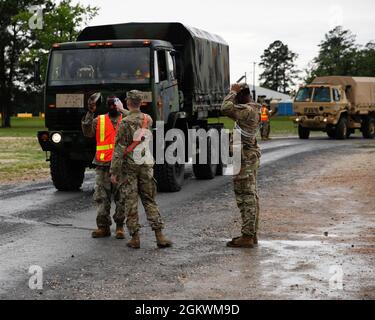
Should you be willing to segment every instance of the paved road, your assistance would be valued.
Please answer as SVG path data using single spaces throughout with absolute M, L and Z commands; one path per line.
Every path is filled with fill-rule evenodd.
M 126 242 L 113 239 L 95 240 L 90 238 L 90 230 L 95 227 L 95 211 L 92 201 L 94 175 L 89 172 L 80 193 L 57 193 L 49 181 L 35 184 L 0 187 L 0 298 L 20 299 L 56 299 L 99 298 L 132 299 L 164 298 L 168 299 L 181 298 L 283 298 L 282 294 L 272 287 L 272 281 L 265 274 L 262 265 L 270 260 L 274 252 L 284 257 L 278 262 L 286 261 L 285 250 L 290 246 L 303 247 L 313 251 L 316 241 L 304 241 L 286 238 L 282 241 L 273 241 L 263 237 L 260 248 L 253 251 L 233 251 L 225 247 L 225 242 L 231 237 L 234 204 L 230 177 L 219 177 L 212 181 L 196 181 L 191 175 L 187 178 L 182 192 L 175 194 L 159 194 L 157 200 L 166 223 L 166 232 L 176 244 L 170 250 L 157 250 L 152 233 L 142 213 L 141 223 L 145 226 L 142 233 L 142 249 L 136 252 L 126 248 Z M 319 138 L 303 141 L 292 138 L 274 140 L 262 145 L 263 153 L 260 177 L 260 189 L 275 174 L 300 165 L 303 158 L 320 154 L 369 144 L 374 142 L 357 138 L 342 142 Z M 28 268 L 33 265 L 42 266 L 44 276 L 44 288 L 40 291 L 33 291 L 28 288 Z M 226 292 L 225 288 L 236 275 L 247 272 L 248 267 L 253 278 L 247 278 L 248 284 L 239 290 Z M 211 267 L 215 277 L 207 276 L 205 285 L 200 287 L 201 275 L 208 275 Z M 230 265 L 231 261 L 238 261 L 238 257 L 251 262 L 247 265 Z M 256 290 L 260 285 L 265 291 L 257 295 Z M 289 281 L 286 275 L 281 281 Z

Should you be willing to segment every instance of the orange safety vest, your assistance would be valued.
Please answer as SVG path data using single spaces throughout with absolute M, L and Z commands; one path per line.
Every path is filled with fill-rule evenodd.
M 97 149 L 96 155 L 96 159 L 101 162 L 108 162 L 112 161 L 113 154 L 114 150 L 115 139 L 118 128 L 122 120 L 122 114 L 115 129 L 108 114 L 106 115 L 102 115 L 98 117 L 96 133 Z
M 268 115 L 268 111 L 266 107 L 262 107 L 261 112 L 261 121 L 263 122 L 267 122 L 269 119 Z

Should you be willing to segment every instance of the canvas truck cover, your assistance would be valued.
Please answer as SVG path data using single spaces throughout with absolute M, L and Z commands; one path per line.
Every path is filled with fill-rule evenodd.
M 350 102 L 359 107 L 369 107 L 371 106 L 375 108 L 375 78 L 369 77 L 355 77 L 333 76 L 328 77 L 321 77 L 315 78 L 312 84 L 320 84 L 341 85 L 345 90 L 347 86 L 350 86 L 347 91 L 347 95 Z
M 230 86 L 229 63 L 229 46 L 221 37 L 198 29 L 186 26 L 180 23 L 127 23 L 125 24 L 109 25 L 88 27 L 84 29 L 78 37 L 78 41 L 113 40 L 141 39 L 162 40 L 170 42 L 174 47 L 178 53 L 178 59 L 182 62 L 181 73 L 179 77 L 181 90 L 184 92 L 185 100 L 190 101 L 199 97 L 206 101 L 217 102 L 221 103 Z

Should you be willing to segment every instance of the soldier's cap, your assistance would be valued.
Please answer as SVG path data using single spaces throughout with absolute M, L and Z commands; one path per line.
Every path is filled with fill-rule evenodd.
M 136 103 L 140 103 L 142 101 L 142 97 L 143 95 L 141 91 L 136 90 L 132 90 L 128 92 L 127 93 L 127 99 L 128 99 Z

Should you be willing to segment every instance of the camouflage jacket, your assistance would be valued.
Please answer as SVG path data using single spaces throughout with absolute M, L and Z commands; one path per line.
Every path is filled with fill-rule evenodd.
M 85 137 L 90 138 L 95 138 L 96 136 L 96 132 L 98 120 L 93 113 L 89 111 L 83 119 L 81 123 L 83 133 Z M 110 166 L 110 162 L 101 162 L 97 160 L 95 155 L 94 161 L 93 159 L 93 164 L 97 166 L 103 166 L 108 167 Z M 112 123 L 115 128 L 120 117 L 121 116 L 116 116 L 118 117 L 112 118 L 110 117 Z M 128 109 L 123 111 L 120 111 L 124 118 L 125 117 L 129 114 L 129 113 Z
M 258 105 L 256 103 L 240 104 L 236 104 L 235 101 L 237 93 L 232 90 L 225 99 L 222 105 L 221 110 L 222 114 L 230 118 L 236 122 L 235 129 L 240 130 L 241 134 L 242 143 L 243 149 L 253 151 L 260 156 L 260 150 L 257 141 L 256 137 L 259 130 L 259 126 L 260 118 Z
M 151 130 L 153 121 L 150 116 L 139 111 L 137 112 L 132 112 L 125 118 L 123 120 L 120 125 L 116 136 L 114 153 L 110 170 L 111 174 L 120 175 L 121 171 L 124 166 L 132 166 L 137 165 L 134 161 L 131 154 L 125 157 L 125 152 L 128 147 L 133 143 L 137 130 L 141 129 L 143 122 L 144 116 L 149 118 L 148 126 L 149 125 L 148 129 Z

